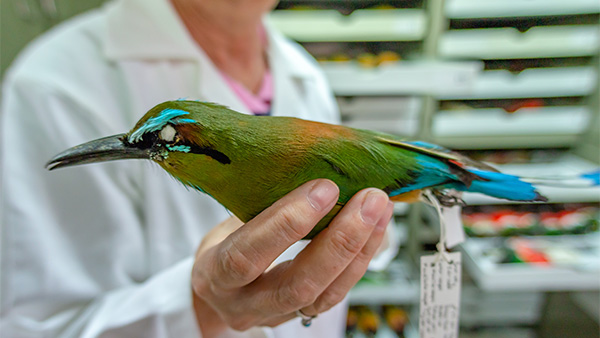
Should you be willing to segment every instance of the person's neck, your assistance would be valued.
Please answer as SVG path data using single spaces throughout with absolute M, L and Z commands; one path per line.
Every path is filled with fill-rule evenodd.
M 209 4 L 203 1 L 171 0 L 176 10 L 193 38 L 208 56 L 219 70 L 231 78 L 239 82 L 255 94 L 259 91 L 262 80 L 268 67 L 266 59 L 264 42 L 261 33 L 262 26 L 261 13 L 257 13 L 257 8 L 254 12 L 234 7 L 230 1 L 216 1 Z

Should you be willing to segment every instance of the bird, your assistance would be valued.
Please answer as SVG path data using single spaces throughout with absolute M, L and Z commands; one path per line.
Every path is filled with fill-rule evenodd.
M 443 205 L 463 204 L 462 200 L 449 192 L 456 191 L 475 192 L 513 201 L 544 202 L 548 199 L 540 194 L 532 184 L 512 175 L 502 173 L 491 166 L 474 160 L 457 152 L 428 142 L 408 140 L 379 132 L 282 116 L 258 116 L 243 114 L 216 103 L 179 99 L 158 104 L 147 112 L 129 132 L 97 139 L 68 149 L 52 158 L 45 166 L 49 170 L 81 164 L 123 159 L 145 159 L 155 162 L 182 184 L 211 196 L 242 221 L 247 222 L 288 193 L 309 180 L 324 178 L 333 181 L 340 188 L 339 199 L 331 211 L 321 220 L 305 238 L 310 239 L 323 230 L 354 194 L 367 187 L 376 187 L 386 192 L 392 201 L 412 203 L 422 199 L 423 192 L 432 192 Z

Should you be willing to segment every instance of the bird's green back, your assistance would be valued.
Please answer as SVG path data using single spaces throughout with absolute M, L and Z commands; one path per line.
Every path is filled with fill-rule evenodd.
M 190 113 L 184 118 L 196 122 L 177 125 L 177 132 L 185 141 L 207 149 L 222 156 L 222 160 L 205 154 L 195 154 L 188 152 L 170 151 L 167 158 L 157 162 L 170 174 L 185 184 L 209 194 L 230 210 L 243 221 L 249 220 L 289 192 L 307 181 L 318 178 L 327 178 L 335 182 L 340 188 L 339 203 L 330 216 L 325 218 L 314 232 L 318 232 L 356 192 L 366 187 L 373 187 L 390 190 L 409 181 L 411 168 L 417 169 L 414 153 L 391 145 L 380 140 L 381 134 L 339 126 L 335 126 L 288 117 L 267 117 L 244 115 L 215 104 L 186 101 L 171 101 L 156 107 L 140 120 L 130 134 L 141 127 L 150 119 L 166 109 L 178 109 Z

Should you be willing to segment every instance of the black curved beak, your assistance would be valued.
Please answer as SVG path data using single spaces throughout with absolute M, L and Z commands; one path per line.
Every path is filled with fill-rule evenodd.
M 94 140 L 68 149 L 58 154 L 47 163 L 45 167 L 49 170 L 76 165 L 116 160 L 125 159 L 150 159 L 151 149 L 146 149 L 135 147 L 128 143 L 124 142 L 125 138 L 125 134 L 120 134 Z

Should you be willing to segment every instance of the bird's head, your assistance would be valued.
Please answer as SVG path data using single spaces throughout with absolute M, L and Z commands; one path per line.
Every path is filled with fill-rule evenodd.
M 220 105 L 204 102 L 179 100 L 161 103 L 150 110 L 140 119 L 132 130 L 127 133 L 97 139 L 68 149 L 57 155 L 47 163 L 46 167 L 50 170 L 69 166 L 123 159 L 149 159 L 157 163 L 172 175 L 186 184 L 200 188 L 197 178 L 203 176 L 198 171 L 208 172 L 221 169 L 231 163 L 230 157 L 218 148 L 227 147 L 221 141 L 223 128 L 227 129 L 228 118 L 240 115 Z

